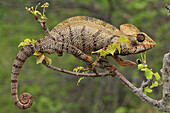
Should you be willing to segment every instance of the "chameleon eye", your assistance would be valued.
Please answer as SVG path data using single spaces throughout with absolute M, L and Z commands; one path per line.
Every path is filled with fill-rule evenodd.
M 137 38 L 136 36 L 138 42 L 143 42 L 145 40 L 145 36 L 142 34 L 137 34 Z

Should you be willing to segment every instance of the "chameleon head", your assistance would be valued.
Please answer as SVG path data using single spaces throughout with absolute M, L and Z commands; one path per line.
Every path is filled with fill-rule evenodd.
M 121 44 L 122 48 L 121 54 L 123 55 L 128 54 L 134 54 L 143 52 L 152 48 L 156 46 L 156 44 L 146 33 L 142 32 L 141 32 L 134 26 L 130 24 L 124 24 L 120 26 L 120 29 L 123 34 L 129 41 L 124 44 L 123 43 Z

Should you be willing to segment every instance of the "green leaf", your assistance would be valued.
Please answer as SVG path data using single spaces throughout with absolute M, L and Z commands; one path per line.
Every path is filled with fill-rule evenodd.
M 78 68 L 74 68 L 73 71 L 76 72 L 78 71 Z
M 44 61 L 45 55 L 41 54 L 43 55 L 40 55 L 37 59 L 36 64 L 42 63 L 43 59 Z
M 153 75 L 153 72 L 151 70 L 147 69 L 145 72 L 146 79 L 151 79 Z
M 80 66 L 77 68 L 80 70 L 84 70 L 84 67 Z
M 105 57 L 105 56 L 109 54 L 110 53 L 106 50 L 107 51 L 102 50 L 104 51 L 100 53 L 100 55 Z
M 48 62 L 51 66 L 52 62 L 52 61 L 49 57 L 45 56 L 45 58 L 46 62 Z
M 18 45 L 18 47 L 25 46 L 25 44 L 26 43 L 22 42 Z
M 149 93 L 151 93 L 153 90 L 147 87 L 144 89 L 144 90 Z
M 120 55 L 121 50 L 120 45 L 115 43 L 114 45 L 118 50 Z
M 105 52 L 103 49 L 100 49 L 100 50 L 92 52 L 93 53 L 100 53 L 100 55 L 105 57 L 108 53 L 109 54 L 110 53 L 106 50 Z
M 36 47 L 36 43 L 34 39 L 32 39 L 32 44 L 33 42 L 34 47 Z
M 26 40 L 25 38 L 24 42 L 21 42 L 18 46 L 18 47 L 23 46 L 29 45 L 31 41 L 31 40 L 27 38 Z
M 158 86 L 158 82 L 156 81 L 152 84 L 156 87 Z
M 150 87 L 151 88 L 155 87 L 153 83 L 152 84 Z
M 42 55 L 41 51 L 40 53 L 39 50 L 36 50 L 33 55 L 38 56 Z
M 78 80 L 77 85 L 78 87 L 78 85 L 83 78 L 84 80 L 84 77 L 82 77 Z
M 80 66 L 78 67 L 73 69 L 74 72 L 78 72 L 78 74 L 81 70 L 85 70 L 84 67 Z
M 125 42 L 130 41 L 124 36 L 122 36 L 118 38 L 117 41 L 118 42 L 122 42 L 120 43 Z
M 109 45 L 106 51 L 109 53 L 111 53 L 113 56 L 116 49 L 114 48 L 116 47 L 114 47 L 110 45 Z
M 157 72 L 153 75 L 155 75 L 156 80 L 160 80 L 160 76 L 158 72 Z
M 149 69 L 146 68 L 142 68 L 141 71 L 145 71 Z
M 24 40 L 24 42 L 26 45 L 30 45 L 28 44 L 32 41 L 31 40 L 27 38 L 27 39 Z
M 144 89 L 144 94 L 147 95 L 147 93 Z
M 104 51 L 103 49 L 100 49 L 96 51 L 92 51 L 92 53 L 100 53 Z
M 142 64 L 138 64 L 138 69 L 148 68 L 147 67 L 147 65 Z M 145 71 L 145 70 L 146 69 L 142 70 Z
M 138 69 L 143 69 L 145 66 L 142 64 L 138 64 Z

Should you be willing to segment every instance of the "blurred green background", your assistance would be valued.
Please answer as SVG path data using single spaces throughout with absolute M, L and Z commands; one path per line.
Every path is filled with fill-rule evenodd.
M 34 56 L 29 58 L 24 65 L 20 73 L 19 80 L 19 93 L 28 92 L 33 95 L 34 102 L 31 108 L 24 110 L 20 109 L 16 106 L 15 106 L 11 97 L 10 88 L 10 82 L 12 66 L 15 58 L 20 48 L 17 47 L 20 42 L 27 38 L 34 39 L 36 40 L 44 37 L 45 33 L 39 24 L 35 20 L 33 15 L 26 11 L 24 7 L 29 7 L 34 6 L 39 3 L 49 2 L 50 6 L 47 10 L 46 14 L 47 16 L 47 25 L 50 30 L 60 22 L 70 17 L 80 15 L 84 15 L 98 18 L 110 23 L 119 28 L 120 25 L 126 23 L 132 24 L 136 26 L 142 31 L 148 34 L 157 44 L 157 46 L 151 50 L 147 52 L 147 63 L 154 72 L 159 72 L 162 67 L 162 62 L 163 56 L 170 48 L 170 19 L 167 15 L 167 11 L 164 7 L 165 3 L 170 5 L 170 0 L 40 0 L 1 0 L 0 3 L 0 113 L 160 113 L 159 111 L 146 103 L 141 101 L 139 97 L 135 96 L 131 91 L 116 78 L 108 77 L 94 78 L 96 79 L 86 78 L 81 81 L 78 86 L 76 85 L 79 77 L 72 76 L 58 72 L 53 71 L 47 68 L 43 64 L 35 65 L 36 57 Z M 64 53 L 64 57 L 58 57 L 56 54 L 48 55 L 53 61 L 53 65 L 70 70 L 72 70 L 79 65 L 86 67 L 86 65 L 69 54 Z M 111 59 L 110 61 L 117 66 L 119 71 L 130 81 L 136 86 L 139 87 L 143 80 L 145 80 L 144 74 L 138 71 L 136 67 L 121 67 Z M 162 96 L 162 86 L 155 88 L 153 93 L 147 95 L 151 97 L 159 100 Z M 141 55 L 130 55 L 122 57 L 124 59 L 129 59 L 134 61 Z

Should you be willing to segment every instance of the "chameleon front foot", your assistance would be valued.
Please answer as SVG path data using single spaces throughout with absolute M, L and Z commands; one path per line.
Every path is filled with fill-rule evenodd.
M 135 66 L 136 64 L 137 63 L 127 60 L 123 60 L 118 56 L 112 56 L 112 58 L 122 66 Z

